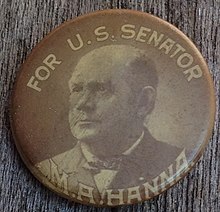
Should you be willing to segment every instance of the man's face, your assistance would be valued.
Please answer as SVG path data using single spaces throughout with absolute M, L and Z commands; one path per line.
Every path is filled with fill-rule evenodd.
M 131 100 L 134 96 L 123 76 L 124 71 L 121 70 L 126 68 L 125 67 L 115 64 L 104 59 L 103 61 L 94 61 L 94 57 L 90 57 L 89 56 L 81 60 L 77 66 L 69 82 L 70 95 L 69 98 L 70 105 L 69 114 L 69 120 L 71 131 L 74 137 L 85 142 L 103 142 L 105 139 L 109 141 L 109 137 L 115 138 L 120 137 L 127 133 L 133 121 L 133 117 L 136 115 L 135 107 L 131 104 Z

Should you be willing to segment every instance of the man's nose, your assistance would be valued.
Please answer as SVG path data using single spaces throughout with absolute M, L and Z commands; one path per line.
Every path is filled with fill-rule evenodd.
M 91 91 L 86 91 L 83 95 L 79 100 L 76 106 L 77 110 L 88 112 L 90 112 L 94 110 L 95 108 L 95 101 L 94 96 L 95 98 L 94 94 L 93 96 Z

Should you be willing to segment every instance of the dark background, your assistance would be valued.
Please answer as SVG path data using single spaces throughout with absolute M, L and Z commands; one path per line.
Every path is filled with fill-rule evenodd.
M 19 68 L 33 48 L 42 38 L 54 28 L 65 21 L 80 15 L 93 11 L 101 9 L 120 8 L 125 8 L 149 12 L 175 25 L 186 34 L 197 46 L 208 63 L 211 72 L 213 77 L 216 90 L 216 95 L 220 97 L 220 73 L 219 68 L 220 62 L 219 58 L 220 54 L 220 1 L 216 0 L 164 0 L 154 0 L 140 1 L 136 0 L 124 1 L 108 0 L 104 1 L 98 0 L 71 1 L 67 0 L 49 0 L 45 1 L 41 0 L 0 0 L 0 33 L 1 37 L 0 42 L 0 211 L 6 212 L 11 211 L 104 211 L 212 211 L 216 212 L 220 211 L 220 156 L 219 137 L 220 131 L 219 126 L 220 122 L 219 107 L 219 98 L 217 98 L 217 108 L 216 121 L 211 140 L 202 159 L 198 162 L 196 166 L 187 176 L 171 189 L 159 196 L 151 200 L 138 205 L 130 206 L 125 206 L 113 209 L 99 209 L 69 202 L 59 197 L 40 184 L 30 173 L 25 166 L 17 152 L 12 137 L 9 122 L 9 98 L 12 88 L 14 80 Z

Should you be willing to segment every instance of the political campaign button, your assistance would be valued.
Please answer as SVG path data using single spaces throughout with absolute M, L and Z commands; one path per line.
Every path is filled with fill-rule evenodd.
M 53 31 L 40 42 L 29 56 L 21 68 L 14 87 L 11 104 L 10 116 L 13 135 L 20 154 L 28 168 L 39 181 L 62 196 L 77 202 L 99 206 L 113 206 L 136 203 L 149 199 L 161 193 L 172 186 L 186 174 L 200 157 L 210 137 L 214 123 L 215 101 L 213 83 L 204 59 L 191 41 L 180 31 L 170 24 L 150 14 L 126 10 L 107 10 L 96 12 L 68 21 Z

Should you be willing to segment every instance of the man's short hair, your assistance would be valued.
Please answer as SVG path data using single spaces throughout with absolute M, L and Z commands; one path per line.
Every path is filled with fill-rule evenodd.
M 156 91 L 158 84 L 158 78 L 156 68 L 154 63 L 146 54 L 146 52 L 140 52 L 139 55 L 135 55 L 135 56 L 128 64 L 128 70 L 131 75 L 127 80 L 127 81 L 129 84 L 131 89 L 135 92 L 139 92 L 146 86 L 152 86 Z

